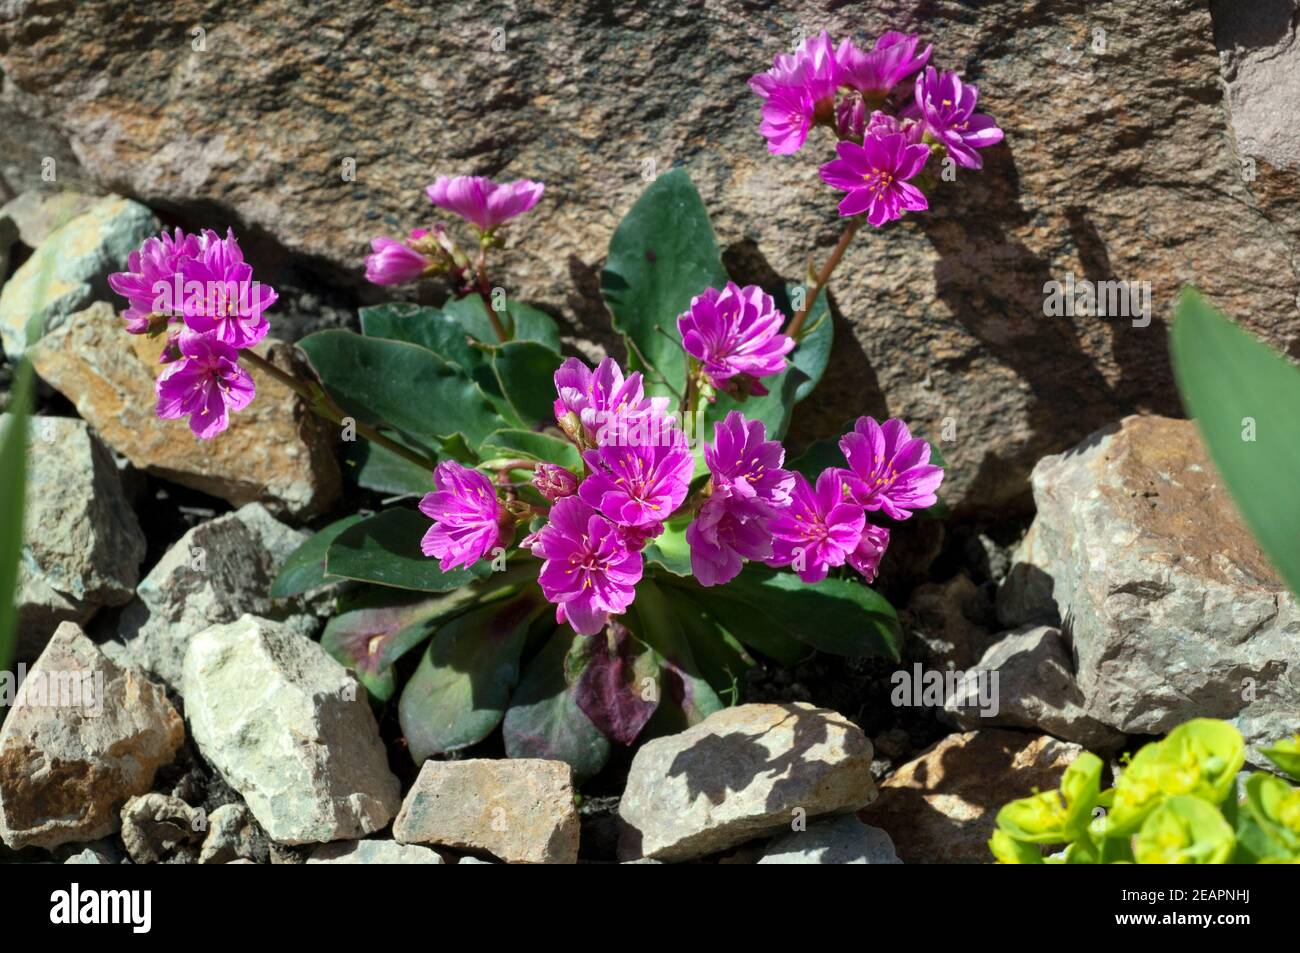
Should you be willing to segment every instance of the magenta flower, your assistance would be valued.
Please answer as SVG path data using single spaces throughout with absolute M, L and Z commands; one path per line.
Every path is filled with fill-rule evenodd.
M 982 169 L 982 159 L 975 150 L 986 148 L 1003 140 L 1004 133 L 990 116 L 974 112 L 978 97 L 977 87 L 963 83 L 955 72 L 938 73 L 933 67 L 928 67 L 916 83 L 915 102 L 904 114 L 922 119 L 928 136 L 946 147 L 956 163 L 964 168 Z
M 770 522 L 774 553 L 767 563 L 774 566 L 791 566 L 804 582 L 817 582 L 825 578 L 830 567 L 841 566 L 858 547 L 865 523 L 863 507 L 851 500 L 845 500 L 839 471 L 830 468 L 820 473 L 814 489 L 802 474 L 796 473 L 790 504 Z
M 600 446 L 675 442 L 677 432 L 673 428 L 673 418 L 668 415 L 669 401 L 667 397 L 645 398 L 642 375 L 635 372 L 624 377 L 623 371 L 612 358 L 604 358 L 594 371 L 578 358 L 567 358 L 553 376 L 557 394 L 553 409 L 558 423 L 571 413 L 577 416 L 589 440 Z
M 635 587 L 642 575 L 642 558 L 639 552 L 629 550 L 617 528 L 577 496 L 571 496 L 560 500 L 551 508 L 547 525 L 540 530 L 531 548 L 534 554 L 545 560 L 539 575 L 539 581 L 546 598 L 557 605 L 557 622 L 568 622 L 577 633 L 590 636 L 600 632 L 610 615 L 624 612 L 635 596 Z
M 780 87 L 774 89 L 761 108 L 759 132 L 768 140 L 769 153 L 781 155 L 797 152 L 806 140 L 814 118 L 815 106 L 813 101 L 804 90 L 798 88 Z
M 425 556 L 439 558 L 439 568 L 445 572 L 457 567 L 470 565 L 502 545 L 504 515 L 491 480 L 480 471 L 467 468 L 455 461 L 445 461 L 438 464 L 434 472 L 435 491 L 424 495 L 418 509 L 435 523 L 421 539 L 421 551 Z
M 583 458 L 591 472 L 579 487 L 578 494 L 588 504 L 614 523 L 627 527 L 648 527 L 665 521 L 685 499 L 694 468 L 694 459 L 683 438 L 672 444 L 657 443 L 644 445 L 605 446 L 585 452 Z
M 748 384 L 748 393 L 763 395 L 769 392 L 755 379 L 780 373 L 787 366 L 784 356 L 795 347 L 794 340 L 780 332 L 783 316 L 776 308 L 773 299 L 756 286 L 739 287 L 730 281 L 721 292 L 711 288 L 692 299 L 689 310 L 678 317 L 678 327 L 685 351 L 702 363 L 705 372 L 713 386 L 721 390 L 727 389 L 734 378 L 738 378 L 731 389 L 744 389 Z
M 798 151 L 805 141 L 812 124 L 817 118 L 831 117 L 835 93 L 840 83 L 840 72 L 829 35 L 824 32 L 816 37 L 805 39 L 793 54 L 778 54 L 770 71 L 752 76 L 749 82 L 751 89 L 764 101 L 760 131 L 768 141 L 769 151 L 775 154 L 788 154 Z
M 849 39 L 843 40 L 834 55 L 840 70 L 841 82 L 860 91 L 873 106 L 882 103 L 897 84 L 921 68 L 929 58 L 932 49 L 929 45 L 917 55 L 918 37 L 893 31 L 881 35 L 870 52 L 861 50 Z
M 531 483 L 546 500 L 553 502 L 576 493 L 579 486 L 579 479 L 569 469 L 553 464 L 544 462 L 537 464 Z
M 457 214 L 483 233 L 489 233 L 503 223 L 527 212 L 535 206 L 543 194 L 545 184 L 529 180 L 520 180 L 504 183 L 497 183 L 485 177 L 473 176 L 461 176 L 453 177 L 439 176 L 433 185 L 427 186 L 426 193 L 434 205 Z
M 840 445 L 850 469 L 841 471 L 846 487 L 856 501 L 868 511 L 882 510 L 890 518 L 901 520 L 909 518 L 913 511 L 931 506 L 938 500 L 935 493 L 945 476 L 942 468 L 930 464 L 931 447 L 926 440 L 912 437 L 905 423 L 899 419 L 889 419 L 881 426 L 872 417 L 859 417 L 853 431 L 841 438 Z
M 908 119 L 901 120 L 894 116 L 884 112 L 877 110 L 872 112 L 866 123 L 864 135 L 868 136 L 881 137 L 897 134 L 902 134 L 906 143 L 911 146 L 919 143 L 923 140 L 924 127 L 920 122 Z
M 108 275 L 108 284 L 113 291 L 128 299 L 129 307 L 123 314 L 128 333 L 146 333 L 150 328 L 150 315 L 178 316 L 181 314 L 180 299 L 174 294 L 175 280 L 183 262 L 201 254 L 201 243 L 198 236 L 188 234 L 177 228 L 172 235 L 163 231 L 159 237 L 146 239 L 139 249 L 128 256 L 127 271 Z
M 200 439 L 211 439 L 228 427 L 228 412 L 244 409 L 255 396 L 255 383 L 247 371 L 239 365 L 236 349 L 210 335 L 185 330 L 175 339 L 180 357 L 162 372 L 156 383 L 157 403 L 156 414 L 161 419 L 174 419 L 189 415 L 191 431 Z
M 365 277 L 372 283 L 383 285 L 403 284 L 418 280 L 432 264 L 428 258 L 405 243 L 381 235 L 371 240 L 372 254 L 365 259 L 366 268 Z M 412 241 L 428 234 L 426 230 L 415 229 L 411 234 Z
M 202 252 L 196 257 L 182 262 L 180 267 L 185 283 L 184 317 L 187 327 L 201 333 L 213 332 L 217 339 L 238 349 L 251 347 L 267 335 L 269 324 L 263 313 L 279 298 L 274 289 L 253 279 L 251 266 L 247 264 L 232 230 L 228 230 L 226 238 L 221 240 L 213 231 L 204 232 Z
M 730 411 L 722 422 L 715 424 L 715 440 L 704 447 L 704 457 L 711 473 L 714 489 L 729 488 L 739 499 L 754 499 L 775 509 L 788 504 L 794 481 L 793 474 L 781 468 L 785 451 L 780 442 L 767 440 L 765 426 L 761 421 L 747 421 L 740 412 Z
M 745 560 L 767 561 L 772 555 L 772 539 L 769 526 L 773 511 L 758 499 L 739 496 L 731 485 L 718 488 L 707 498 L 686 530 L 686 539 L 690 549 L 692 573 L 702 586 L 715 586 L 731 581 L 742 569 Z
M 848 564 L 862 575 L 868 583 L 875 581 L 879 566 L 889 542 L 890 532 L 887 528 L 865 523 L 858 547 L 846 557 Z
M 875 228 L 902 216 L 904 210 L 920 211 L 929 208 L 925 195 L 907 181 L 917 175 L 924 166 L 930 151 L 925 145 L 908 145 L 902 133 L 880 137 L 868 136 L 861 146 L 844 140 L 837 145 L 838 158 L 823 165 L 820 171 L 822 179 L 833 187 L 848 192 L 839 205 L 840 216 L 849 216 L 867 212 L 868 220 Z

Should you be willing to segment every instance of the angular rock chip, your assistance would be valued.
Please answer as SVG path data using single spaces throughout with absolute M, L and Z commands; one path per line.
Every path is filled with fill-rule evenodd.
M 268 860 L 269 845 L 265 834 L 245 804 L 231 803 L 216 807 L 207 818 L 207 834 L 203 842 L 198 862 L 202 864 L 221 864 L 244 860 L 249 862 L 264 863 Z
M 338 841 L 318 847 L 307 860 L 306 864 L 445 864 L 444 858 L 437 852 L 426 847 L 398 843 L 391 840 L 381 839 L 376 840 Z
M 196 812 L 185 801 L 172 796 L 154 792 L 127 800 L 121 812 L 123 842 L 132 862 L 139 864 L 156 863 L 195 863 L 199 854 L 199 845 L 204 835 L 196 824 Z
M 810 825 L 805 831 L 792 832 L 774 841 L 756 863 L 763 864 L 901 864 L 889 835 L 879 828 L 866 825 L 854 815 L 847 815 Z

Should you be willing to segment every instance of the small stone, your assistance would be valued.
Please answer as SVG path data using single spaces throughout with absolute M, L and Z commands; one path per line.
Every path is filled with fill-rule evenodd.
M 203 842 L 198 862 L 202 864 L 222 864 L 232 862 L 236 858 L 263 864 L 268 860 L 269 848 L 266 836 L 246 806 L 240 803 L 230 803 L 216 807 L 207 818 L 208 833 Z
M 292 845 L 361 837 L 387 826 L 400 804 L 400 786 L 387 765 L 387 756 L 365 693 L 350 673 L 316 643 L 280 623 L 247 615 L 234 622 L 205 629 L 191 639 L 184 664 L 181 686 L 192 735 L 202 755 L 243 798 L 271 840 Z
M 17 597 L 19 637 L 16 656 L 27 661 L 39 655 L 54 628 L 63 620 L 84 624 L 100 607 L 125 603 L 132 597 L 146 549 L 144 536 L 122 486 L 118 470 L 109 451 L 81 420 L 41 416 L 29 420 L 25 531 Z M 12 417 L 0 414 L 0 432 L 8 428 Z
M 889 835 L 879 828 L 866 825 L 854 815 L 846 815 L 835 819 L 810 825 L 806 831 L 793 832 L 775 840 L 758 860 L 758 864 L 901 864 Z
M 50 848 L 66 843 L 95 840 L 118 830 L 120 808 L 130 797 L 148 792 L 158 769 L 171 761 L 184 741 L 184 724 L 159 687 L 108 660 L 74 623 L 62 623 L 22 685 L 0 731 L 0 837 L 13 849 L 31 846 Z
M 316 627 L 315 617 L 303 611 L 302 600 L 272 601 L 268 590 L 286 558 L 309 536 L 276 520 L 262 504 L 252 503 L 192 528 L 168 550 L 139 585 L 136 599 L 123 611 L 119 632 L 132 662 L 173 687 L 179 687 L 184 659 L 191 637 L 214 624 L 232 622 L 246 614 L 285 621 L 300 633 L 310 635 Z
M 30 337 L 33 342 L 61 325 L 70 315 L 111 294 L 106 281 L 109 274 L 124 268 L 129 254 L 160 227 L 147 207 L 116 195 L 104 198 L 50 233 L 0 290 L 0 336 L 5 352 L 11 359 L 22 355 Z
M 577 862 L 580 822 L 574 799 L 571 768 L 563 762 L 538 759 L 473 759 L 447 762 L 425 761 L 401 808 L 393 828 L 394 839 L 402 843 L 430 844 L 463 850 L 485 851 L 508 863 L 556 864 Z
M 181 799 L 158 793 L 150 793 L 128 800 L 121 811 L 122 837 L 127 853 L 134 863 L 193 863 L 197 860 L 203 835 L 195 826 L 196 812 Z
M 289 388 L 257 369 L 250 370 L 258 392 L 250 406 L 231 415 L 229 428 L 217 437 L 206 441 L 195 438 L 184 420 L 157 419 L 155 385 L 164 338 L 128 334 L 111 305 L 99 301 L 45 336 L 29 355 L 39 376 L 67 397 L 103 440 L 140 470 L 228 501 L 236 506 L 260 500 L 278 514 L 305 517 L 326 511 L 340 495 L 341 479 L 333 447 L 335 431 L 309 411 Z M 284 368 L 295 368 L 293 350 L 267 338 L 254 351 Z
M 64 191 L 50 192 L 32 189 L 21 193 L 0 207 L 0 219 L 8 215 L 16 225 L 16 237 L 31 249 L 37 249 L 49 235 L 96 204 L 101 198 L 74 191 Z
M 1076 685 L 1067 648 L 1059 630 L 1048 626 L 1030 626 L 1004 634 L 958 684 L 956 692 L 945 701 L 945 711 L 956 725 L 966 730 L 997 726 L 1034 729 L 1097 751 L 1117 749 L 1125 741 L 1125 736 L 1087 713 L 1082 694 Z
M 493 865 L 495 862 L 484 860 L 470 856 L 461 857 L 457 862 L 458 865 Z
M 120 862 L 105 848 L 92 846 L 88 846 L 68 856 L 63 862 L 64 864 L 85 865 L 113 865 Z
M 684 732 L 644 743 L 634 758 L 619 809 L 624 826 L 618 850 L 621 860 L 645 856 L 671 861 L 691 860 L 786 830 L 796 817 L 811 818 L 854 811 L 868 805 L 877 794 L 870 773 L 872 746 L 861 730 L 838 713 L 803 703 L 749 704 L 721 710 Z
M 444 864 L 445 860 L 438 852 L 422 846 L 401 844 L 391 840 L 356 840 L 352 841 L 338 841 L 318 847 L 307 860 L 306 864 Z
M 924 643 L 927 652 L 936 663 L 943 664 L 950 663 L 960 669 L 969 668 L 980 656 L 989 643 L 989 632 L 981 622 L 989 612 L 988 602 L 964 571 L 941 583 L 925 583 L 915 588 L 907 608 L 912 623 L 910 634 Z
M 1082 752 L 1082 747 L 1050 738 L 1000 729 L 990 729 L 946 736 L 881 784 L 880 798 L 860 815 L 864 820 L 887 831 L 896 845 L 897 853 L 904 863 L 993 863 L 987 844 L 995 827 L 996 814 L 1005 803 L 1038 790 L 1056 789 L 1066 767 Z

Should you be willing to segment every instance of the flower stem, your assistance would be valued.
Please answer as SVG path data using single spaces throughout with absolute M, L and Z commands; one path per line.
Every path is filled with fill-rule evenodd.
M 807 316 L 815 305 L 819 295 L 829 281 L 831 276 L 862 224 L 863 216 L 852 217 L 831 254 L 815 277 L 814 285 L 805 305 L 791 320 L 784 333 L 797 341 Z
M 314 414 L 330 422 L 342 426 L 346 416 L 320 384 L 304 380 L 282 369 L 249 348 L 239 351 L 240 358 L 253 367 L 275 379 L 299 395 Z M 365 422 L 352 418 L 356 431 L 366 439 L 429 471 L 436 467 L 436 461 L 383 435 Z
M 487 275 L 486 262 L 487 244 L 481 240 L 479 253 L 475 267 L 478 290 L 484 304 L 488 319 L 495 334 L 501 343 L 505 343 L 508 339 L 505 330 L 492 306 L 491 297 L 491 286 Z

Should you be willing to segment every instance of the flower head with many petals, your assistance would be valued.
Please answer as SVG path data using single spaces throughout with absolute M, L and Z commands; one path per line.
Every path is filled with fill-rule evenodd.
M 481 176 L 463 176 L 451 177 L 441 176 L 425 190 L 430 200 L 434 205 L 457 214 L 483 233 L 489 233 L 505 222 L 526 213 L 536 205 L 544 191 L 544 183 L 528 180 L 518 180 L 501 184 Z
M 566 416 L 573 413 L 580 422 L 588 442 L 597 445 L 672 442 L 676 439 L 672 430 L 673 418 L 668 415 L 669 401 L 666 397 L 645 398 L 641 373 L 635 372 L 626 376 L 613 358 L 604 358 L 594 371 L 578 358 L 567 358 L 553 376 L 558 397 L 553 404 L 556 419 L 564 428 Z
M 157 416 L 162 419 L 175 419 L 189 415 L 191 431 L 201 439 L 211 439 L 228 427 L 228 412 L 244 409 L 255 396 L 255 384 L 248 372 L 238 364 L 238 354 L 235 348 L 219 340 L 213 335 L 183 329 L 176 341 L 179 358 L 165 369 L 156 381 Z
M 989 147 L 1001 141 L 1005 135 L 990 116 L 974 112 L 978 98 L 977 87 L 964 83 L 955 72 L 939 72 L 929 66 L 916 83 L 915 102 L 904 114 L 910 117 L 918 118 L 924 123 L 926 134 L 935 141 L 943 144 L 959 166 L 975 169 L 982 169 L 982 160 L 976 150 Z
M 557 622 L 567 622 L 581 635 L 594 635 L 602 629 L 610 615 L 624 612 L 633 600 L 643 567 L 641 553 L 629 549 L 616 526 L 575 495 L 560 500 L 551 508 L 548 524 L 539 531 L 531 548 L 535 555 L 545 560 L 538 578 L 546 598 L 557 605 Z
M 238 349 L 252 347 L 268 333 L 269 325 L 264 313 L 277 299 L 278 295 L 271 287 L 253 279 L 252 267 L 246 263 L 233 231 L 229 230 L 225 239 L 221 239 L 213 232 L 205 230 L 201 254 L 181 263 L 180 270 L 184 278 L 184 315 L 186 325 L 194 331 L 214 334 L 218 340 Z
M 183 262 L 199 255 L 202 247 L 200 236 L 187 234 L 177 227 L 172 235 L 165 231 L 155 238 L 150 238 L 128 256 L 127 271 L 108 275 L 108 284 L 113 291 L 127 298 L 130 306 L 122 315 L 129 333 L 144 333 L 150 330 L 150 320 L 155 314 L 166 318 L 181 316 L 180 302 L 173 302 L 172 290 Z
M 906 520 L 913 511 L 931 506 L 937 501 L 936 492 L 943 479 L 944 470 L 930 463 L 931 448 L 926 440 L 912 437 L 906 424 L 901 419 L 889 419 L 882 426 L 872 417 L 860 417 L 853 431 L 841 438 L 840 445 L 850 468 L 841 472 L 847 490 L 857 502 L 869 511 L 881 510 L 892 519 Z
M 879 38 L 871 51 L 863 51 L 849 39 L 843 40 L 836 51 L 835 58 L 839 66 L 842 82 L 862 93 L 869 103 L 876 105 L 883 103 L 895 86 L 917 71 L 928 61 L 932 48 L 928 46 L 918 54 L 919 37 L 894 31 L 888 31 Z
M 467 566 L 488 555 L 502 544 L 504 515 L 491 480 L 481 471 L 468 468 L 454 461 L 443 461 L 434 470 L 435 491 L 425 494 L 419 505 L 420 512 L 434 521 L 434 525 L 425 533 L 421 541 L 421 550 L 425 556 L 438 558 L 440 568 L 445 572 L 460 566 Z
M 847 563 L 862 575 L 869 584 L 875 580 L 880 564 L 888 545 L 890 532 L 888 528 L 866 523 L 857 548 L 847 556 Z
M 735 384 L 747 388 L 748 393 L 762 395 L 768 392 L 756 378 L 778 374 L 786 368 L 785 356 L 796 346 L 794 340 L 781 332 L 783 316 L 776 308 L 773 299 L 756 286 L 739 287 L 730 281 L 722 291 L 711 288 L 692 299 L 689 310 L 678 317 L 678 327 L 685 351 L 701 362 L 710 381 L 717 389 L 728 389 L 736 377 Z
M 822 179 L 833 187 L 848 192 L 838 207 L 842 217 L 866 212 L 869 221 L 875 228 L 901 217 L 904 210 L 920 211 L 928 208 L 928 202 L 922 192 L 908 181 L 920 173 L 929 155 L 929 149 L 925 145 L 909 144 L 902 132 L 883 136 L 868 135 L 861 146 L 844 140 L 837 145 L 838 158 L 823 165 L 820 171 Z
M 611 445 L 584 452 L 584 460 L 592 473 L 580 484 L 578 495 L 612 522 L 624 527 L 650 527 L 667 519 L 685 499 L 693 471 L 694 461 L 683 437 L 671 444 Z
M 772 520 L 770 526 L 773 537 L 773 554 L 768 563 L 775 566 L 791 566 L 804 582 L 817 582 L 825 578 L 830 567 L 841 566 L 858 547 L 865 523 L 864 507 L 844 498 L 840 473 L 829 468 L 820 474 L 814 488 L 802 474 L 796 473 L 790 504 Z
M 788 154 L 798 151 L 804 143 L 814 120 L 833 113 L 835 93 L 840 83 L 840 72 L 830 35 L 824 32 L 817 36 L 804 39 L 793 54 L 778 54 L 770 70 L 750 78 L 749 86 L 764 101 L 760 131 L 768 141 L 769 151 L 775 154 Z

